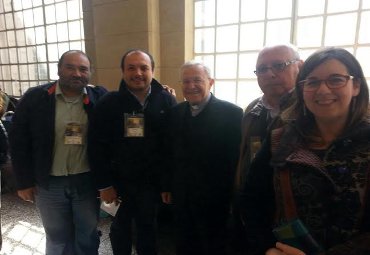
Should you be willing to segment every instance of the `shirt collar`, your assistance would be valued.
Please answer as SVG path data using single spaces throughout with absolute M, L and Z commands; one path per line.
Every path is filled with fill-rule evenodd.
M 190 109 L 193 117 L 194 116 L 195 116 L 199 114 L 205 107 L 208 103 L 211 97 L 211 93 L 208 93 L 210 94 L 206 97 L 207 98 L 198 104 L 194 105 L 191 105 L 189 102 Z
M 58 98 L 56 97 L 62 98 L 60 97 L 64 98 L 65 101 L 66 98 L 63 93 L 60 87 L 59 81 L 57 81 L 56 84 L 55 97 Z M 81 94 L 82 96 L 86 96 L 87 95 L 87 91 L 86 87 L 84 87 Z M 80 96 L 77 97 L 80 98 Z
M 263 106 L 267 109 L 271 118 L 273 118 L 279 115 L 280 111 L 280 107 L 274 108 L 269 104 L 268 103 L 266 99 L 265 95 L 263 95 L 262 98 L 261 102 Z
M 137 100 L 142 106 L 144 106 L 146 101 L 147 101 L 147 99 L 151 93 L 152 88 L 151 85 L 149 85 L 149 89 L 147 94 L 143 103 L 141 102 L 140 101 L 136 95 L 128 88 L 127 89 Z

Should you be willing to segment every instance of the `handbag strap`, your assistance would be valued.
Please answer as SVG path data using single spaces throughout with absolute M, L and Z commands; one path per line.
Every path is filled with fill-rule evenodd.
M 284 209 L 286 220 L 291 220 L 297 218 L 297 214 L 296 207 L 292 190 L 290 179 L 290 171 L 287 169 L 283 169 L 280 173 L 279 175 L 280 179 L 280 187 L 282 192 L 282 196 Z
M 275 220 L 279 220 L 278 218 L 280 213 L 281 214 L 283 210 L 287 221 L 297 218 L 297 214 L 296 207 L 292 190 L 290 178 L 290 170 L 287 168 L 278 170 L 279 176 L 280 188 L 282 195 L 283 203 L 283 207 L 284 207 L 281 211 L 277 211 Z M 280 128 L 272 130 L 271 135 L 271 150 L 272 154 L 276 153 L 278 149 L 284 130 L 283 128 Z M 278 204 L 275 205 L 279 208 Z

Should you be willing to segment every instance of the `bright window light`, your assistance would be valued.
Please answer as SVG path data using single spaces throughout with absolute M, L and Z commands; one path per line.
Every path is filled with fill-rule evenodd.
M 55 68 L 57 62 L 63 52 L 71 49 L 80 50 L 84 50 L 84 38 L 82 8 L 82 0 L 1 0 L 0 5 L 0 89 L 11 95 L 21 96 L 29 87 L 48 82 L 58 78 Z
M 301 59 L 305 59 L 316 50 L 326 46 L 334 46 L 346 49 L 356 56 L 362 65 L 365 72 L 366 80 L 370 79 L 370 41 L 370 34 L 367 27 L 370 23 L 370 0 L 278 0 L 194 0 L 195 20 L 194 49 L 195 59 L 202 61 L 214 71 L 215 77 L 214 93 L 217 97 L 225 99 L 244 108 L 253 100 L 262 95 L 258 86 L 256 77 L 253 72 L 258 53 L 267 44 L 292 43 L 300 49 Z

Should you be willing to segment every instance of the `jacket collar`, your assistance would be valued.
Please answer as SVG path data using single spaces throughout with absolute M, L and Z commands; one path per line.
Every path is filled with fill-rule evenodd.
M 151 85 L 151 94 L 155 94 L 160 92 L 164 90 L 163 86 L 155 79 L 153 78 L 150 85 Z M 127 83 L 122 79 L 120 83 L 119 92 L 121 94 L 125 94 L 130 93 L 130 92 L 127 87 Z
M 188 101 L 189 108 L 191 112 L 192 116 L 195 116 L 202 112 L 207 106 L 210 102 L 211 100 L 211 98 L 213 102 L 212 96 L 212 93 L 210 92 L 206 99 L 197 105 L 190 105 L 190 104 Z
M 54 97 L 57 89 L 57 87 L 58 81 L 51 83 L 49 87 L 45 88 L 47 89 L 47 92 L 49 96 L 54 95 Z M 88 93 L 88 88 L 87 90 L 88 86 L 91 86 L 93 85 L 88 85 L 87 87 L 83 88 L 85 89 L 85 93 L 83 95 L 83 102 L 86 106 L 87 105 L 90 103 L 90 99 Z
M 280 100 L 280 112 L 283 111 L 291 105 L 295 99 L 295 95 L 294 90 L 283 96 L 282 97 Z M 250 113 L 257 116 L 260 116 L 264 110 L 269 111 L 270 109 L 264 105 L 263 101 L 263 97 L 262 97 L 258 99 L 256 103 L 249 112 Z
M 259 100 L 257 102 L 249 112 L 251 114 L 258 116 L 262 115 L 262 111 L 265 110 L 267 110 L 263 104 L 262 99 L 263 98 L 259 98 Z

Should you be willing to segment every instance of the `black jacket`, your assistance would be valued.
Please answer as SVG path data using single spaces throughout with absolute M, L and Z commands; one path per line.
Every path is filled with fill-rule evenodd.
M 17 182 L 17 189 L 23 189 L 32 187 L 37 184 L 47 189 L 48 185 L 49 175 L 52 167 L 55 124 L 55 96 L 56 82 L 53 82 L 35 87 L 28 90 L 21 99 L 18 104 L 12 120 L 12 124 L 9 136 L 12 162 Z M 100 97 L 106 93 L 106 88 L 95 86 L 87 86 L 87 97 L 84 98 L 84 108 L 90 120 L 92 107 Z
M 144 108 L 128 89 L 126 84 L 122 79 L 119 92 L 111 92 L 104 96 L 95 107 L 94 116 L 90 123 L 88 143 L 88 150 L 90 165 L 93 172 L 96 176 L 97 188 L 102 189 L 113 185 L 121 193 L 131 191 L 139 185 L 153 184 L 159 188 L 161 175 L 166 157 L 163 150 L 164 129 L 167 124 L 165 122 L 165 114 L 176 102 L 175 98 L 163 89 L 162 85 L 153 79 L 151 86 L 151 91 Z M 144 131 L 144 137 L 140 138 L 124 137 L 124 113 L 143 113 L 145 118 Z
M 170 148 L 169 151 L 173 153 L 172 159 L 173 189 L 174 199 L 180 199 L 193 195 L 200 201 L 221 204 L 230 202 L 230 197 L 232 189 L 232 185 L 239 153 L 239 148 L 241 132 L 241 121 L 243 112 L 241 108 L 228 102 L 217 99 L 212 95 L 209 102 L 201 112 L 195 117 L 191 117 L 190 108 L 188 102 L 181 103 L 172 110 L 170 118 L 171 119 L 169 143 Z

